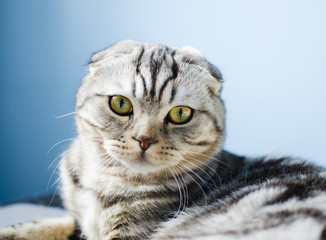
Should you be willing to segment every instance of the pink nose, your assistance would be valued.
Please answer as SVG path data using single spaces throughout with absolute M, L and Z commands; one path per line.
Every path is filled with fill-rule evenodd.
M 140 143 L 140 146 L 142 150 L 147 150 L 151 144 L 155 143 L 156 141 L 153 139 L 149 137 L 141 137 L 137 138 L 133 138 Z

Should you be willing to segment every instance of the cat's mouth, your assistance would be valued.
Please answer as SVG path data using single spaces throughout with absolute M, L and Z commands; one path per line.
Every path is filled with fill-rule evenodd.
M 145 174 L 152 172 L 160 171 L 162 167 L 156 164 L 151 159 L 149 155 L 145 152 L 141 152 L 132 158 L 128 159 L 123 159 L 121 162 L 124 166 L 133 171 L 138 173 Z
M 144 151 L 142 152 L 138 155 L 140 156 L 135 159 L 136 163 L 143 165 L 155 166 L 156 165 L 152 163 Z
M 143 150 L 140 154 L 139 160 L 142 162 L 143 161 L 147 161 L 148 163 L 148 159 L 145 152 Z

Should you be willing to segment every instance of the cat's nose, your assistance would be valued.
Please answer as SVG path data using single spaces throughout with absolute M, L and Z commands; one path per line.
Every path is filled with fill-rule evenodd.
M 134 138 L 134 139 L 140 143 L 140 148 L 145 151 L 146 150 L 148 149 L 150 145 L 156 143 L 157 141 L 150 137 L 140 136 L 142 137 Z

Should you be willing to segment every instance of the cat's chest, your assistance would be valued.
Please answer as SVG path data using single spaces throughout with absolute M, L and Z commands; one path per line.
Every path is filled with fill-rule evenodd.
M 146 197 L 144 193 L 140 193 L 132 195 L 118 195 L 120 194 L 105 195 L 95 194 L 91 191 L 86 193 L 83 200 L 89 203 L 85 209 L 81 209 L 83 213 L 82 221 L 85 221 L 82 225 L 89 228 L 89 233 L 94 235 L 94 239 L 100 236 L 107 236 L 107 239 L 144 239 L 156 229 L 160 222 L 168 218 L 168 214 L 172 207 L 171 201 L 161 198 L 156 198 L 159 196 L 150 195 Z

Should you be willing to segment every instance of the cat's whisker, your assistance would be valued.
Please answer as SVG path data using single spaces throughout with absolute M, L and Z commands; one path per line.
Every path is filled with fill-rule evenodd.
M 53 194 L 51 199 L 48 205 L 48 207 L 50 207 L 58 190 L 60 186 L 59 184 L 56 188 L 56 189 Z
M 182 208 L 178 214 L 179 214 L 185 211 L 187 200 L 187 196 L 184 183 L 182 181 L 180 176 L 181 176 L 180 172 L 175 168 L 176 176 L 179 180 L 179 182 L 181 186 L 182 194 L 183 192 Z
M 198 165 L 189 161 L 184 158 L 183 160 L 199 169 L 200 170 L 207 176 L 208 176 L 211 181 L 214 185 L 214 187 L 217 189 L 218 188 L 214 180 L 211 176 L 210 174 L 209 174 L 202 168 Z M 199 160 L 192 158 L 188 156 L 190 158 L 194 160 L 200 161 Z M 218 176 L 216 172 L 214 171 L 216 174 Z M 207 166 L 209 165 L 204 164 Z M 207 186 L 209 186 L 208 183 Z
M 47 170 L 49 170 L 56 161 L 68 152 L 67 150 L 66 152 L 64 152 L 59 155 L 52 161 Z
M 75 171 L 83 165 L 86 161 L 84 159 L 73 165 L 68 169 L 67 170 L 68 174 L 70 174 Z M 49 185 L 54 174 L 56 170 L 59 166 L 59 162 L 58 164 L 54 170 L 53 171 L 47 185 L 47 189 L 48 191 Z M 65 154 L 68 152 L 70 153 L 65 156 L 67 157 L 71 156 L 76 150 L 79 150 L 79 148 L 75 149 L 71 149 L 74 151 L 66 151 Z M 109 154 L 105 151 L 107 150 L 102 150 L 98 156 L 100 157 Z M 61 179 L 60 175 L 56 181 L 54 181 L 54 182 L 50 187 L 51 188 L 58 183 L 58 181 Z M 105 158 L 101 160 L 103 161 L 108 160 Z M 63 155 L 61 153 L 61 155 L 59 157 Z M 101 153 L 102 152 L 104 153 Z M 110 156 L 109 157 L 110 159 Z
M 59 185 L 62 181 L 62 178 L 59 176 L 50 187 L 51 188 L 57 184 L 59 181 Z
M 50 183 L 57 169 L 60 165 L 60 161 L 55 168 L 52 172 L 52 173 L 48 182 L 47 185 L 46 192 L 48 190 Z
M 114 159 L 112 157 L 108 155 L 107 157 L 101 160 L 99 164 L 103 166 L 101 167 L 109 167 L 110 164 L 112 159 Z
M 48 170 L 51 168 L 55 161 L 62 157 L 62 156 L 67 157 L 68 157 L 75 153 L 75 152 L 80 150 L 80 147 L 76 147 L 78 148 L 73 148 L 64 152 L 54 159 L 48 168 Z M 48 182 L 46 190 L 47 189 L 48 191 L 49 186 L 54 174 L 58 168 L 60 164 L 60 162 L 58 162 L 58 163 L 52 172 L 52 173 Z
M 200 184 L 186 171 L 180 167 L 178 166 L 174 166 L 183 172 L 187 175 L 198 185 L 202 192 L 204 197 L 205 202 L 205 206 L 207 203 L 207 199 L 206 194 L 204 190 L 201 185 L 202 184 Z M 186 168 L 198 178 L 206 185 L 204 180 L 196 173 L 193 170 L 186 166 L 183 166 Z M 209 189 L 211 190 L 210 187 Z
M 227 163 L 218 159 L 214 156 L 215 157 L 210 156 L 200 153 L 196 152 L 188 151 L 190 153 L 199 155 L 211 160 L 212 160 L 225 165 L 227 167 L 231 166 Z
M 175 215 L 174 218 L 176 218 L 180 213 L 182 202 L 183 197 L 182 194 L 181 188 L 179 183 L 175 175 L 175 173 L 172 167 L 173 166 L 169 167 L 169 169 L 171 173 L 171 174 L 174 178 L 178 188 L 179 194 L 179 206 Z
M 120 160 L 115 158 L 111 160 L 113 160 L 112 164 L 113 163 L 112 167 L 111 168 L 110 173 L 111 175 L 116 165 Z M 123 159 L 126 155 L 125 155 L 121 158 Z
M 200 163 L 204 166 L 210 169 L 219 179 L 219 183 L 221 183 L 221 179 L 219 175 L 216 171 L 217 170 L 213 169 L 210 165 L 209 167 L 209 164 L 205 163 L 198 159 L 188 156 L 187 157 L 189 158 Z M 210 175 L 203 170 L 210 178 L 212 181 L 212 183 L 213 181 L 216 188 L 217 188 L 215 181 L 212 179 Z
M 85 142 L 84 144 L 82 143 L 81 142 L 82 146 L 71 147 L 67 150 L 64 152 L 60 154 L 52 161 L 47 170 L 49 170 L 51 168 L 55 161 L 56 161 L 60 158 L 65 154 L 78 151 L 81 149 L 82 149 L 83 146 L 87 144 Z M 61 142 L 66 141 L 68 141 L 68 139 L 64 139 L 66 140 L 62 140 Z M 69 140 L 73 140 L 76 138 L 72 138 Z M 56 144 L 56 145 L 60 144 L 60 142 Z M 51 150 L 51 149 L 48 152 L 48 154 Z M 52 147 L 52 148 L 53 149 L 55 146 Z
M 77 112 L 71 112 L 66 114 L 60 115 L 52 115 L 56 118 L 59 119 L 72 115 L 73 115 Z
M 86 161 L 84 159 L 79 162 L 71 166 L 71 167 L 67 169 L 67 173 L 60 173 L 63 174 L 69 175 L 72 174 L 74 172 L 83 165 Z M 60 176 L 59 176 L 54 183 L 50 186 L 51 188 L 55 185 L 60 181 L 61 184 L 62 177 Z
M 51 151 L 53 149 L 60 144 L 64 142 L 75 140 L 77 138 L 69 138 L 62 140 L 53 145 L 48 151 L 47 154 L 48 155 Z
M 189 198 L 187 184 L 185 181 L 185 180 L 183 176 L 177 168 L 175 168 L 175 170 L 182 186 L 183 191 L 184 195 L 184 202 L 183 207 L 181 211 L 182 212 L 184 212 L 187 206 L 188 206 L 188 202 Z

